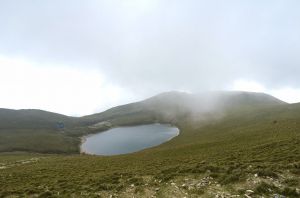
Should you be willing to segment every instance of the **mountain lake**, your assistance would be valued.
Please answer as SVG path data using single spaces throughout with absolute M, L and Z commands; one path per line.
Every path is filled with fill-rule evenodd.
M 122 127 L 114 128 L 101 132 L 84 137 L 83 138 L 84 140 L 81 146 L 81 152 L 84 153 L 98 155 L 107 155 L 105 156 L 113 155 L 124 154 L 136 152 L 141 150 L 159 145 L 179 135 L 179 129 L 170 125 L 164 124 L 149 124 L 145 125 Z

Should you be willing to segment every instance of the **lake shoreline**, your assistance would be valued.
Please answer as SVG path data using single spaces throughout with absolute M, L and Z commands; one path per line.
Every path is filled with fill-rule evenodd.
M 82 147 L 83 145 L 87 140 L 87 138 L 95 134 L 90 134 L 88 135 L 87 135 L 80 137 L 80 147 L 79 145 L 80 154 L 89 155 L 94 155 L 94 154 L 84 151 Z
M 90 134 L 80 137 L 80 147 L 79 145 L 80 154 L 90 155 L 103 156 L 109 156 L 134 153 L 149 148 L 155 147 L 165 143 L 180 135 L 180 129 L 172 124 L 166 123 L 153 123 L 153 124 L 126 126 L 118 126 L 110 128 L 106 130 L 95 133 Z M 150 132 L 146 130 L 154 130 L 151 127 L 154 128 L 151 126 L 155 126 L 154 131 L 153 131 L 151 137 L 150 137 L 150 142 L 146 142 L 142 139 L 143 140 L 139 139 L 134 140 L 134 142 L 125 142 L 125 145 L 131 145 L 135 143 L 139 143 L 139 141 L 144 141 L 147 147 L 139 149 L 138 147 L 133 150 L 128 150 L 125 146 L 124 151 L 113 151 L 113 153 L 108 153 L 110 154 L 91 152 L 87 150 L 91 150 L 83 147 L 86 142 L 87 142 L 89 137 L 101 134 L 107 132 L 107 131 L 116 129 L 119 130 L 122 128 L 121 130 L 127 129 L 132 127 L 133 129 L 128 132 L 132 134 L 126 134 L 129 135 L 135 135 L 132 137 L 139 136 L 141 132 L 142 134 L 144 133 L 146 139 L 148 139 L 147 136 Z M 110 148 L 112 144 L 116 145 L 120 144 L 120 142 L 121 141 L 110 144 Z M 123 132 L 117 131 L 119 132 L 114 131 L 115 135 L 120 133 L 121 134 Z M 113 141 L 118 138 L 111 139 L 111 136 L 110 138 L 106 140 L 108 141 L 112 140 Z M 138 127 L 144 127 L 144 129 L 143 128 L 139 129 L 134 129 Z M 165 134 L 159 133 L 159 131 L 166 132 Z M 151 138 L 152 136 L 155 140 L 151 142 Z M 107 141 L 102 142 L 105 146 L 106 142 Z M 157 126 L 164 127 L 160 129 Z M 94 145 L 98 143 L 94 141 Z M 165 137 L 167 136 L 165 135 L 170 136 L 169 138 Z M 145 127 L 149 127 L 147 128 L 145 129 Z M 139 130 L 143 131 L 139 132 Z M 101 142 L 101 140 L 97 141 Z M 123 144 L 122 141 L 121 144 Z M 170 131 L 167 130 L 172 130 Z M 104 137 L 105 139 L 105 134 Z M 159 139 L 157 140 L 158 137 Z M 158 144 L 155 143 L 157 142 Z

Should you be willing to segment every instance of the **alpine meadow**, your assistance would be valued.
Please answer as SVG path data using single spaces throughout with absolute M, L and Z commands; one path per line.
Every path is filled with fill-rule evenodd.
M 227 0 L 189 0 L 185 1 L 151 0 L 40 0 L 0 0 L 0 198 L 46 198 L 50 197 L 93 198 L 239 198 L 300 198 L 300 35 L 300 2 L 293 0 Z

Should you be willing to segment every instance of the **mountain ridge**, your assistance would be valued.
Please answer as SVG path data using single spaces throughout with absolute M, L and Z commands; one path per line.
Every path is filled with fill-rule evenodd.
M 212 92 L 208 92 L 197 94 L 193 94 L 182 92 L 173 91 L 171 92 L 165 92 L 151 97 L 146 99 L 139 102 L 131 103 L 114 107 L 103 112 L 81 117 L 92 121 L 104 121 L 112 118 L 116 115 L 130 116 L 130 114 L 139 112 L 140 111 L 145 111 L 153 116 L 163 117 L 167 114 L 183 114 L 214 111 L 218 108 L 226 109 L 234 107 L 234 105 L 246 106 L 273 105 L 282 105 L 286 103 L 270 95 L 262 93 L 248 92 L 230 92 L 224 91 Z M 159 115 L 152 115 L 153 111 L 159 112 Z M 172 120 L 166 118 L 162 120 L 167 122 Z
M 59 193 L 67 197 L 82 197 L 84 192 L 89 197 L 117 195 L 121 197 L 176 197 L 244 197 L 267 197 L 282 196 L 295 198 L 300 196 L 299 186 L 300 181 L 300 104 L 287 104 L 271 97 L 259 94 L 238 93 L 232 103 L 228 103 L 228 97 L 222 98 L 220 106 L 216 109 L 206 104 L 215 104 L 210 97 L 202 102 L 201 108 L 191 109 L 200 114 L 187 113 L 185 110 L 194 99 L 189 97 L 175 97 L 169 93 L 150 100 L 117 107 L 93 116 L 76 120 L 76 125 L 67 126 L 63 129 L 58 128 L 32 129 L 0 129 L 0 166 L 1 172 L 0 183 L 3 184 L 0 189 L 0 196 L 15 195 L 22 197 L 40 196 L 48 197 L 52 196 L 56 197 Z M 133 124 L 142 124 L 152 122 L 173 122 L 180 130 L 180 134 L 171 140 L 160 145 L 134 153 L 117 156 L 97 156 L 78 154 L 82 136 L 102 131 L 97 128 L 103 121 L 107 124 L 107 128 Z M 8 151 L 26 151 L 26 153 L 16 153 Z M 219 110 L 226 103 L 228 108 Z M 184 101 L 190 101 L 185 105 L 181 105 Z M 96 129 L 90 128 L 96 124 Z
M 167 123 L 175 125 L 179 127 L 184 122 L 189 125 L 197 127 L 212 122 L 219 121 L 228 115 L 246 112 L 250 110 L 256 112 L 256 109 L 267 108 L 270 106 L 286 106 L 287 104 L 269 95 L 261 93 L 239 92 L 216 92 L 193 94 L 173 91 L 159 94 L 141 101 L 114 107 L 103 112 L 81 117 L 72 117 L 41 110 L 18 110 L 0 109 L 0 151 L 14 151 L 55 152 L 53 153 L 67 152 L 79 153 L 80 136 L 106 130 L 113 127 L 158 123 Z M 64 147 L 58 145 L 62 143 Z

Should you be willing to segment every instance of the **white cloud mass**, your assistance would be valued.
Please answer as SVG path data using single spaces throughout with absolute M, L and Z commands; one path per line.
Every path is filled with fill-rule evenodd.
M 288 102 L 299 102 L 300 75 L 300 2 L 296 0 L 227 0 L 185 0 L 101 0 L 45 0 L 41 1 L 31 0 L 1 0 L 0 5 L 0 77 L 1 107 L 12 108 L 40 108 L 73 115 L 81 115 L 105 109 L 120 104 L 133 101 L 165 91 L 174 90 L 183 90 L 191 92 L 200 92 L 208 90 L 239 89 L 254 91 L 263 91 L 275 95 Z
M 118 87 L 111 84 L 106 81 L 99 71 L 92 69 L 85 69 L 60 66 L 53 67 L 46 65 L 41 66 L 41 64 L 26 61 L 26 60 L 14 58 L 12 59 L 0 57 L 0 89 L 1 91 L 0 104 L 2 108 L 25 109 L 23 108 L 36 109 L 45 109 L 51 111 L 63 113 L 74 116 L 79 115 L 84 115 L 97 112 L 111 106 L 119 105 L 120 103 L 133 100 L 128 92 L 125 92 Z

